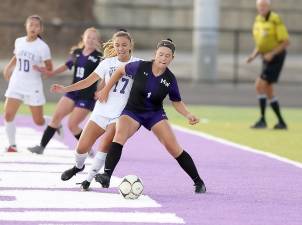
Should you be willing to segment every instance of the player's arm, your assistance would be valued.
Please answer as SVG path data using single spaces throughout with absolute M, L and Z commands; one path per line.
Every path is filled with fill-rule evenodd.
M 68 67 L 64 64 L 60 66 L 54 70 L 49 70 L 45 67 L 34 66 L 34 68 L 43 74 L 44 74 L 48 77 L 50 77 L 54 76 L 58 74 L 60 74 L 66 71 L 67 69 L 68 71 Z
M 49 59 L 44 61 L 45 67 L 47 70 L 52 71 L 53 70 L 53 66 L 52 61 L 53 60 Z
M 98 80 L 100 79 L 99 75 L 94 72 L 88 76 L 88 77 L 83 80 L 77 82 L 73 84 L 66 86 L 61 85 L 57 84 L 52 85 L 51 87 L 51 91 L 57 93 L 64 93 L 79 90 L 84 89 L 90 86 Z
M 277 55 L 286 49 L 289 45 L 289 40 L 287 39 L 281 42 L 280 43 L 280 44 L 271 51 L 263 55 L 263 57 L 266 61 L 270 61 L 275 57 L 273 56 Z
M 250 54 L 246 60 L 246 63 L 249 63 L 253 61 L 259 54 L 259 51 L 256 47 L 251 54 Z
M 121 66 L 113 73 L 110 79 L 103 89 L 96 94 L 97 97 L 101 102 L 105 101 L 106 102 L 108 98 L 109 93 L 112 88 L 116 83 L 125 73 L 125 66 Z
M 189 124 L 193 125 L 198 123 L 199 121 L 199 120 L 196 116 L 189 112 L 186 106 L 183 102 L 184 101 L 172 101 L 172 104 L 176 111 L 188 119 Z
M 14 55 L 9 62 L 4 68 L 3 73 L 4 79 L 8 81 L 10 79 L 12 72 L 12 71 L 16 64 L 16 58 Z

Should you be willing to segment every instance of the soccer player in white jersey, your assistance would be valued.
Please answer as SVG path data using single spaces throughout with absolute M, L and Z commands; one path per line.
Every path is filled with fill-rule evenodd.
M 83 190 L 87 190 L 96 173 L 102 168 L 106 157 L 109 146 L 115 133 L 115 124 L 127 102 L 132 85 L 133 80 L 125 74 L 110 91 L 108 101 L 104 103 L 97 101 L 97 102 L 91 116 L 82 133 L 76 148 L 75 157 L 75 166 L 62 173 L 61 178 L 64 181 L 68 180 L 79 172 L 84 170 L 85 166 L 84 164 L 90 150 L 97 139 L 102 135 L 102 140 L 99 146 L 99 150 L 95 156 L 93 164 L 86 180 L 81 183 Z M 129 33 L 124 30 L 115 33 L 110 41 L 104 44 L 104 54 L 106 58 L 100 63 L 93 73 L 83 80 L 69 86 L 65 86 L 54 84 L 51 89 L 53 92 L 62 93 L 73 91 L 89 87 L 91 85 L 99 79 L 104 80 L 106 84 L 109 80 L 112 74 L 119 66 L 124 65 L 130 62 L 138 61 L 138 58 L 132 57 L 133 41 Z
M 43 26 L 41 17 L 37 15 L 27 17 L 25 25 L 27 35 L 19 38 L 15 39 L 14 55 L 8 64 L 4 67 L 4 77 L 9 83 L 8 87 L 5 94 L 4 115 L 5 130 L 8 138 L 9 146 L 6 150 L 9 152 L 17 152 L 16 141 L 16 127 L 14 121 L 17 112 L 22 102 L 29 106 L 33 119 L 36 124 L 41 126 L 45 124 L 45 120 L 43 116 L 43 106 L 45 103 L 45 99 L 41 74 L 35 67 L 44 65 L 48 70 L 52 70 L 52 63 L 50 50 L 47 44 L 41 39 L 40 35 L 43 30 Z

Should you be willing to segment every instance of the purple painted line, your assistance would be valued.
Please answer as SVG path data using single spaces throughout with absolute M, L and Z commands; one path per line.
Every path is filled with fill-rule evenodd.
M 116 169 L 114 175 L 121 176 L 129 174 L 137 174 L 142 180 L 145 187 L 144 193 L 154 199 L 162 205 L 161 212 L 174 212 L 178 216 L 183 218 L 187 224 L 218 225 L 253 225 L 257 224 L 274 225 L 302 225 L 302 194 L 301 190 L 302 184 L 302 176 L 301 169 L 276 160 L 248 152 L 235 150 L 234 147 L 228 146 L 196 136 L 176 131 L 176 135 L 180 143 L 190 154 L 194 160 L 199 171 L 206 183 L 208 191 L 206 194 L 197 195 L 193 193 L 192 182 L 175 161 L 159 143 L 152 133 L 148 132 L 142 128 L 125 146 L 121 160 Z M 75 143 L 74 139 L 70 134 L 66 139 L 66 144 L 72 148 Z M 31 124 L 28 117 L 18 117 L 17 123 Z M 71 221 L 63 224 L 102 224 L 101 222 L 91 223 L 75 223 Z M 124 224 L 122 223 L 108 223 L 103 224 Z M 27 224 L 40 224 L 35 222 Z M 9 224 L 7 221 L 1 224 Z M 26 224 L 25 221 L 19 224 Z
M 19 212 L 30 211 L 32 212 L 37 211 L 41 211 L 48 212 L 46 211 L 53 212 L 64 212 L 62 211 L 68 212 L 72 211 L 91 212 L 136 212 L 149 212 L 152 210 L 145 208 L 113 208 L 115 209 L 109 208 L 92 208 L 94 209 L 86 208 L 2 208 L 1 207 L 0 212 Z M 153 207 L 152 212 L 160 212 L 161 210 L 161 208 L 154 208 Z
M 49 173 L 62 174 L 62 172 L 46 171 L 39 171 L 25 170 L 21 171 L 11 170 L 0 170 L 2 172 L 6 172 L 21 173 L 26 173 L 30 172 L 35 173 Z M 83 172 L 83 174 L 88 174 L 87 172 Z
M 0 196 L 0 201 L 15 201 L 16 199 L 16 197 L 14 196 Z
M 62 163 L 46 162 L 32 162 L 16 161 L 1 161 L 0 164 L 22 164 L 26 165 L 24 164 L 35 165 L 74 165 L 74 163 Z
M 135 223 L 131 222 L 127 223 L 125 222 L 98 222 L 100 221 L 94 222 L 75 222 L 69 221 L 71 222 L 52 221 L 47 220 L 43 221 L 28 222 L 26 221 L 10 221 L 0 220 L 0 225 L 104 225 L 114 225 L 135 224 L 139 225 L 143 224 L 154 225 L 159 225 L 159 223 Z M 168 224 L 172 224 L 174 223 L 170 223 Z
M 80 189 L 80 185 L 78 185 L 78 188 L 44 188 L 26 187 L 0 187 L 0 190 L 39 190 L 56 191 L 66 191 L 83 192 Z M 91 191 L 89 192 L 106 193 L 118 193 L 116 189 L 114 188 L 104 189 L 100 187 L 101 188 L 91 188 Z M 75 184 L 73 185 L 76 185 L 76 181 Z M 1 207 L 0 209 L 1 211 Z

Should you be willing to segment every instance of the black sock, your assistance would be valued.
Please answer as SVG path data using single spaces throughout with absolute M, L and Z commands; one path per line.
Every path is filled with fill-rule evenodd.
M 82 129 L 79 133 L 74 135 L 74 137 L 78 140 L 79 140 L 82 133 Z
M 106 157 L 104 171 L 111 177 L 112 174 L 115 168 L 121 157 L 123 145 L 120 144 L 115 142 L 112 142 L 111 147 L 110 145 L 109 151 Z
M 190 176 L 194 183 L 198 183 L 202 182 L 202 181 L 199 175 L 196 167 L 193 160 L 189 154 L 184 150 L 181 154 L 181 155 L 176 158 L 176 159 L 179 164 L 188 175 Z
M 44 132 L 41 140 L 40 145 L 41 146 L 45 148 L 47 144 L 48 144 L 50 140 L 54 135 L 57 129 L 58 128 L 54 128 L 48 125 Z
M 271 107 L 276 115 L 279 121 L 279 123 L 285 123 L 281 115 L 281 112 L 278 100 L 277 99 L 273 99 L 275 100 L 272 100 L 270 104 L 271 106 Z
M 266 100 L 267 100 L 266 96 L 262 96 L 262 95 L 258 97 L 259 104 L 261 117 L 262 120 L 265 120 L 265 116 L 266 104 Z

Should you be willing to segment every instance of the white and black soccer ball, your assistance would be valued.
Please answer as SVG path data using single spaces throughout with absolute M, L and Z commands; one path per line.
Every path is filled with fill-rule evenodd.
M 121 182 L 119 186 L 119 191 L 122 196 L 126 199 L 136 199 L 142 194 L 143 190 L 143 185 L 142 181 L 138 176 L 134 175 L 128 175 L 124 177 L 123 177 Z

